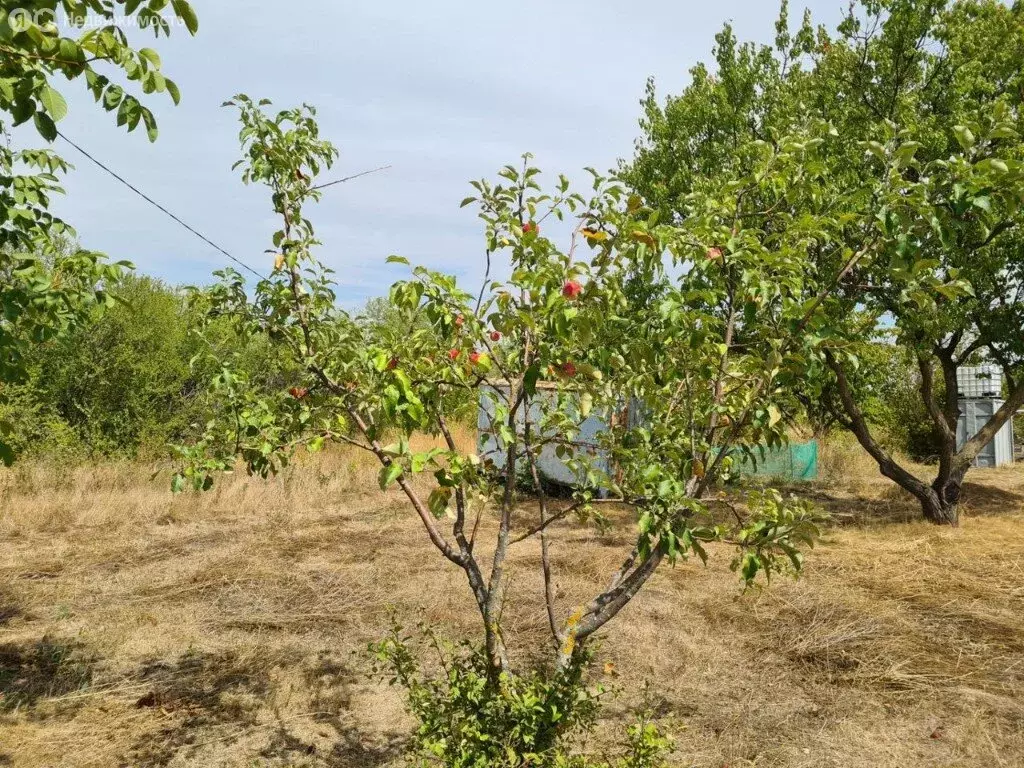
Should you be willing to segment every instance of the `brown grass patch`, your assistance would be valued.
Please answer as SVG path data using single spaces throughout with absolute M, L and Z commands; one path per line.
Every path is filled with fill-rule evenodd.
M 150 480 L 155 467 L 116 465 L 60 471 L 33 464 L 0 476 L 0 766 L 398 766 L 409 725 L 398 693 L 369 679 L 363 648 L 384 633 L 392 607 L 411 624 L 422 619 L 450 637 L 475 637 L 478 621 L 461 573 L 435 554 L 399 495 L 377 492 L 373 464 L 354 452 L 340 451 L 305 461 L 285 477 L 266 482 L 233 476 L 208 495 L 170 496 L 166 473 Z M 826 456 L 827 481 L 803 490 L 840 515 L 800 582 L 780 581 L 762 591 L 741 596 L 724 547 L 715 547 L 708 569 L 689 563 L 663 570 L 605 634 L 599 660 L 613 662 L 620 695 L 609 703 L 598 739 L 612 738 L 638 703 L 642 681 L 651 680 L 654 703 L 675 722 L 679 766 L 1012 766 L 1024 763 L 1024 468 L 970 473 L 965 524 L 956 532 L 916 523 L 914 507 L 852 453 Z M 562 607 L 566 612 L 604 582 L 629 547 L 630 523 L 621 517 L 608 535 L 566 524 L 557 527 L 553 555 Z M 536 547 L 525 543 L 515 550 L 510 569 L 518 599 L 508 608 L 508 628 L 520 661 L 546 636 Z

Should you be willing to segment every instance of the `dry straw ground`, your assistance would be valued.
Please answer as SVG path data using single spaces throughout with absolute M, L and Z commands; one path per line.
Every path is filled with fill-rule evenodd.
M 372 465 L 341 451 L 304 464 L 289 477 L 265 483 L 234 477 L 206 496 L 170 497 L 166 473 L 150 481 L 150 467 L 109 466 L 57 471 L 35 464 L 0 476 L 0 766 L 398 766 L 408 725 L 398 694 L 368 678 L 363 648 L 387 627 L 389 608 L 423 620 L 453 636 L 475 632 L 474 614 L 458 571 L 434 554 L 400 497 L 376 491 Z M 761 593 L 740 595 L 724 549 L 716 548 L 708 569 L 692 563 L 665 570 L 607 630 L 599 661 L 615 664 L 610 681 L 624 692 L 609 704 L 598 739 L 611 738 L 634 706 L 643 680 L 656 680 L 651 704 L 674 725 L 678 766 L 1024 766 L 1024 473 L 1021 468 L 971 473 L 964 526 L 953 532 L 913 522 L 914 508 L 851 449 L 832 449 L 825 458 L 826 481 L 804 490 L 837 516 L 800 582 L 779 581 Z M 626 548 L 631 530 L 624 520 L 608 535 L 564 525 L 554 551 L 563 603 L 568 607 L 601 583 Z M 513 575 L 524 599 L 510 609 L 509 626 L 523 648 L 544 632 L 536 549 L 526 543 L 515 553 Z

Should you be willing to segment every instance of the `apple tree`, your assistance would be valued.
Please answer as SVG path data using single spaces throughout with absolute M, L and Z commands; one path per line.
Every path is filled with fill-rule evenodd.
M 240 459 L 249 472 L 266 477 L 288 465 L 296 453 L 340 442 L 377 458 L 380 488 L 401 492 L 439 555 L 463 572 L 481 619 L 480 650 L 449 679 L 423 681 L 399 634 L 376 648 L 410 692 L 410 705 L 421 720 L 420 747 L 450 765 L 518 765 L 530 755 L 550 755 L 567 731 L 582 724 L 593 702 L 579 688 L 595 634 L 625 608 L 663 564 L 708 555 L 708 544 L 723 541 L 736 550 L 733 565 L 744 584 L 780 571 L 799 572 L 803 550 L 816 536 L 817 514 L 804 503 L 769 490 L 740 503 L 722 492 L 738 453 L 785 440 L 778 401 L 793 378 L 807 375 L 809 331 L 819 323 L 833 288 L 804 301 L 807 246 L 830 233 L 808 221 L 792 227 L 777 219 L 781 200 L 813 195 L 817 179 L 815 157 L 832 132 L 821 122 L 778 144 L 752 147 L 754 171 L 729 180 L 707 177 L 693 196 L 686 226 L 666 224 L 618 181 L 594 172 L 585 196 L 561 176 L 546 191 L 529 161 L 502 169 L 497 182 L 478 181 L 463 205 L 476 207 L 483 229 L 484 281 L 468 292 L 452 277 L 421 266 L 390 290 L 393 316 L 385 326 L 353 317 L 338 307 L 332 273 L 315 257 L 316 235 L 304 207 L 319 197 L 315 179 L 337 156 L 333 146 L 321 138 L 311 107 L 267 114 L 268 104 L 240 96 L 228 103 L 242 114 L 243 181 L 266 184 L 281 225 L 273 237 L 273 272 L 250 290 L 234 270 L 220 272 L 220 282 L 194 296 L 212 321 L 229 319 L 243 337 L 266 336 L 289 355 L 294 380 L 285 390 L 267 398 L 211 343 L 219 372 L 212 386 L 222 405 L 199 442 L 179 448 L 182 465 L 172 484 L 176 491 L 207 489 Z M 633 515 L 636 543 L 603 589 L 581 605 L 562 605 L 555 591 L 551 551 L 566 520 L 603 522 L 612 508 Z M 523 669 L 503 618 L 509 551 L 536 541 L 550 640 L 549 663 L 541 670 Z M 480 452 L 460 450 L 452 431 L 452 415 L 469 391 L 490 423 Z M 626 289 L 638 270 L 672 286 L 646 316 L 635 314 Z M 574 475 L 570 499 L 552 498 L 538 464 L 545 449 L 556 451 Z M 581 422 L 597 413 L 604 417 L 598 460 L 578 439 Z M 438 447 L 420 452 L 409 447 L 415 433 L 436 434 Z M 548 232 L 567 231 L 562 247 Z M 521 709 L 525 700 L 538 704 L 529 716 Z M 451 730 L 468 715 L 475 726 Z M 620 417 L 627 404 L 635 417 Z
M 848 253 L 873 252 L 847 273 L 829 305 L 830 321 L 819 330 L 825 340 L 814 358 L 824 375 L 809 377 L 803 394 L 853 432 L 884 474 L 916 497 L 927 520 L 956 525 L 963 478 L 979 452 L 1024 403 L 1020 229 L 1024 184 L 1021 168 L 1021 58 L 1024 53 L 1023 9 L 988 0 L 871 0 L 855 4 L 835 32 L 812 28 L 809 19 L 791 36 L 783 12 L 775 47 L 738 45 L 728 30 L 719 37 L 717 74 L 698 69 L 685 93 L 659 104 L 650 91 L 636 156 L 624 174 L 645 199 L 676 220 L 687 217 L 686 197 L 693 190 L 691 153 L 703 163 L 731 169 L 750 166 L 745 148 L 752 137 L 772 143 L 809 119 L 828 120 L 843 139 L 826 145 L 818 157 L 823 169 L 816 197 L 844 216 L 839 247 L 816 248 L 808 253 L 817 275 L 833 275 Z M 858 350 L 882 328 L 891 328 L 895 342 L 916 365 L 915 383 L 925 412 L 941 438 L 937 471 L 930 483 L 919 478 L 891 454 L 868 419 L 872 377 L 860 374 Z M 1005 403 L 972 439 L 958 445 L 956 430 L 959 413 L 957 369 L 983 361 L 1001 365 L 1006 375 Z M 795 222 L 818 213 L 792 203 L 789 211 Z M 717 113 L 722 123 L 711 133 L 707 127 Z

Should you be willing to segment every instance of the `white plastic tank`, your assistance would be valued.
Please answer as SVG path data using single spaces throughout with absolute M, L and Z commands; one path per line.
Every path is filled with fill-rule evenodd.
M 632 403 L 613 416 L 606 411 L 593 410 L 579 425 L 578 432 L 569 444 L 578 456 L 587 456 L 591 467 L 608 474 L 613 474 L 614 470 L 611 460 L 599 445 L 599 434 L 609 429 L 613 419 L 626 419 L 632 425 L 638 417 L 638 404 Z M 497 392 L 502 398 L 507 397 L 509 385 L 500 381 L 484 384 L 481 389 L 478 417 L 478 450 L 481 458 L 493 461 L 497 468 L 503 468 L 506 461 L 504 445 L 498 436 L 493 433 L 492 422 L 494 411 L 493 395 Z M 547 481 L 566 486 L 576 485 L 577 479 L 564 460 L 558 456 L 559 435 L 549 433 L 543 437 L 555 440 L 547 444 L 542 449 L 538 464 L 539 474 Z M 550 400 L 558 397 L 559 391 L 557 385 L 549 382 L 538 382 L 536 395 L 531 404 L 531 423 L 536 424 L 542 419 L 543 407 L 540 400 Z M 518 422 L 521 426 L 525 415 L 521 408 Z
M 983 428 L 1004 403 L 1002 398 L 1003 374 L 998 366 L 988 364 L 959 368 L 957 374 L 960 416 L 957 428 L 957 445 L 959 449 Z M 996 467 L 1012 464 L 1014 460 L 1014 446 L 1013 423 L 1011 418 L 989 444 L 985 446 L 973 462 L 976 467 Z

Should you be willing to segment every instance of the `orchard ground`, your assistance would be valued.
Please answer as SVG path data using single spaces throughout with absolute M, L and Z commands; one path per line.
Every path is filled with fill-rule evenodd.
M 266 482 L 234 476 L 207 495 L 170 496 L 168 475 L 140 465 L 106 465 L 70 470 L 29 463 L 0 475 L 0 766 L 336 766 L 350 768 L 399 765 L 410 727 L 398 692 L 368 677 L 367 643 L 384 635 L 393 611 L 410 626 L 421 620 L 456 637 L 476 632 L 479 620 L 460 572 L 436 553 L 400 495 L 376 490 L 376 468 L 361 455 L 339 450 L 304 462 L 285 477 Z M 693 562 L 661 570 L 650 585 L 605 631 L 595 672 L 617 695 L 609 699 L 594 742 L 610 745 L 644 698 L 677 739 L 673 765 L 710 767 L 1009 766 L 1024 764 L 1024 466 L 970 473 L 962 528 L 952 531 L 917 522 L 917 505 L 882 478 L 854 447 L 831 446 L 823 455 L 824 480 L 799 489 L 834 514 L 801 582 L 778 579 L 766 590 L 742 595 L 725 546 L 713 546 L 709 568 Z M 631 541 L 632 526 L 621 516 L 608 534 L 566 523 L 557 528 L 553 553 L 561 605 L 568 612 L 620 563 Z M 508 608 L 514 636 L 546 642 L 543 606 L 537 544 L 518 544 L 511 564 L 521 603 Z M 521 662 L 529 649 L 512 649 Z

